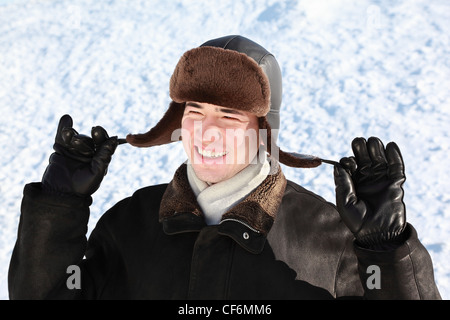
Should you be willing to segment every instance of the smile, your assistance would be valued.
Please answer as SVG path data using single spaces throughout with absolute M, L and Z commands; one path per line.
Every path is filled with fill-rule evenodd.
M 219 158 L 224 156 L 228 154 L 228 152 L 227 151 L 221 152 L 217 152 L 209 150 L 204 150 L 196 146 L 195 147 L 196 151 L 203 157 L 215 159 L 213 158 Z

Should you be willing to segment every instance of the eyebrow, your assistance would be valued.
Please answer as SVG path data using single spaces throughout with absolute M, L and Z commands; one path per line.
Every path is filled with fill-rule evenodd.
M 200 105 L 194 102 L 188 102 L 187 101 L 186 106 L 191 106 L 197 108 L 202 109 L 204 108 Z
M 234 109 L 229 108 L 225 108 L 221 107 L 223 108 L 216 108 L 216 111 L 218 111 L 229 114 L 244 115 L 244 113 Z M 203 107 L 197 103 L 193 102 L 189 102 L 185 104 L 187 105 L 185 106 L 189 106 L 200 109 L 203 109 Z
M 233 109 L 224 108 L 220 108 L 220 111 L 224 113 L 233 114 L 240 115 L 244 115 L 243 113 L 237 110 Z

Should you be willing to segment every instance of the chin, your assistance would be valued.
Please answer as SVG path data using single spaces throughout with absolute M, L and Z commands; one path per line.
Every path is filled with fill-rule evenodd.
M 218 165 L 214 166 L 209 167 L 211 168 L 206 168 L 202 166 L 198 166 L 194 165 L 193 168 L 198 178 L 203 181 L 209 184 L 214 184 L 228 179 L 229 178 L 231 173 L 227 172 L 222 172 L 222 170 L 218 170 Z

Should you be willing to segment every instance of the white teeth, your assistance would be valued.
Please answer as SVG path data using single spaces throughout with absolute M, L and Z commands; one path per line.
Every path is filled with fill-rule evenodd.
M 196 147 L 199 154 L 203 156 L 204 157 L 212 158 L 216 158 L 221 157 L 227 154 L 229 152 L 217 152 L 209 150 L 204 150 L 198 147 Z

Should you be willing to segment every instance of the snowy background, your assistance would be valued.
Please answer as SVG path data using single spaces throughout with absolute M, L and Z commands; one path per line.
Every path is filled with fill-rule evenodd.
M 180 56 L 186 51 L 210 39 L 231 34 L 241 34 L 263 45 L 276 56 L 282 69 L 284 84 L 280 145 L 284 150 L 306 153 L 337 160 L 351 154 L 350 142 L 357 136 L 378 136 L 385 142 L 396 141 L 401 148 L 406 165 L 405 199 L 408 219 L 416 228 L 420 238 L 432 256 L 437 284 L 444 299 L 450 299 L 450 195 L 449 153 L 450 90 L 450 0 L 379 0 L 243 1 L 231 0 L 209 1 L 134 0 L 58 1 L 47 0 L 25 1 L 0 1 L 0 299 L 8 299 L 7 270 L 16 235 L 23 187 L 27 182 L 40 181 L 50 155 L 58 120 L 65 113 L 72 114 L 75 128 L 81 133 L 89 133 L 92 126 L 101 124 L 111 135 L 144 132 L 160 119 L 169 102 L 168 91 L 169 78 Z M 89 227 L 90 232 L 101 214 L 116 202 L 143 186 L 170 181 L 175 170 L 185 158 L 181 143 L 140 150 L 127 145 L 119 146 L 101 188 L 94 196 Z M 335 202 L 332 166 L 324 165 L 315 169 L 294 169 L 283 167 L 286 177 Z

